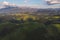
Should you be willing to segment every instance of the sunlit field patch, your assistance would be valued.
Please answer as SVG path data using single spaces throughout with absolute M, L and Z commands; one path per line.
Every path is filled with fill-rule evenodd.
M 58 28 L 59 31 L 60 29 L 60 24 L 53 24 L 54 26 Z

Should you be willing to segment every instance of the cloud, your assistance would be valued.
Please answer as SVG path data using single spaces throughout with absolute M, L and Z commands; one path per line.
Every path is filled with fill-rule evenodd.
M 0 9 L 3 8 L 11 6 L 16 7 L 17 5 L 12 3 L 12 4 L 6 1 L 2 1 L 4 2 L 0 2 Z
M 29 2 L 27 1 L 29 0 L 24 0 L 25 3 Z
M 2 2 L 3 5 L 9 5 L 9 2 L 3 1 L 5 2 Z
M 38 5 L 34 4 L 36 5 L 31 4 L 31 5 L 20 4 L 19 7 L 25 7 L 36 8 L 41 8 L 41 5 Z
M 0 3 L 3 5 L 8 6 L 16 6 L 16 4 L 12 4 L 6 1 Z
M 60 0 L 44 0 L 48 3 L 46 4 L 60 4 Z
M 30 0 L 24 0 L 24 3 L 26 3 Z
M 52 1 L 50 0 L 44 0 L 47 1 Z

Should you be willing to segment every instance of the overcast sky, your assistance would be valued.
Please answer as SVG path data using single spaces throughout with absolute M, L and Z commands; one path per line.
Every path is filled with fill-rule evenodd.
M 60 7 L 60 0 L 0 0 L 0 3 L 9 4 L 8 3 L 19 5 L 21 6 L 25 5 L 26 6 L 37 7 L 44 8 L 48 8 L 52 7 L 53 8 L 58 7 L 56 8 Z M 4 3 L 4 2 L 5 2 L 6 3 Z M 1 6 L 1 5 L 0 4 L 0 6 Z

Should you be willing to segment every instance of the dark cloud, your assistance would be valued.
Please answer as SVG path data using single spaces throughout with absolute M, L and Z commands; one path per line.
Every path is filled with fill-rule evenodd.
M 46 1 L 48 5 L 59 4 L 60 4 L 60 0 L 44 0 Z

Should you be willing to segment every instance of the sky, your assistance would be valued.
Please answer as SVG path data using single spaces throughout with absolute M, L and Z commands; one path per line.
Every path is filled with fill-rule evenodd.
M 0 8 L 2 3 L 3 4 L 6 5 L 4 4 L 9 5 L 15 5 L 13 4 L 20 6 L 27 6 L 31 7 L 44 8 L 56 8 L 60 7 L 60 0 L 56 1 L 58 0 L 0 0 Z

